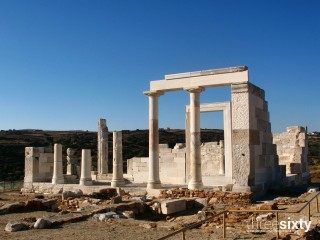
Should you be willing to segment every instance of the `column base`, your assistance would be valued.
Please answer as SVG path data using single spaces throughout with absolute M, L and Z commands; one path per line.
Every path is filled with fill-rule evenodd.
M 161 187 L 161 182 L 159 181 L 155 182 L 148 182 L 147 187 L 147 189 L 160 189 Z
M 200 182 L 189 182 L 188 187 L 188 189 L 193 190 L 202 190 L 204 188 L 203 185 L 202 181 Z
M 52 184 L 64 184 L 64 178 L 53 178 L 52 180 Z
M 125 184 L 124 180 L 112 180 L 111 183 L 111 187 L 121 187 L 125 185 Z
M 79 185 L 84 186 L 91 186 L 93 183 L 91 178 L 81 178 L 79 182 Z

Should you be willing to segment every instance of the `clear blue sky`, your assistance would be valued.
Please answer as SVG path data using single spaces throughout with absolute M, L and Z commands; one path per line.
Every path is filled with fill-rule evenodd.
M 271 0 L 265 1 L 213 1 L 187 1 L 167 0 L 159 1 L 141 0 L 137 1 L 79 0 L 19 0 L 0 0 L 0 129 L 21 129 L 28 128 L 62 130 L 80 129 L 85 130 L 96 130 L 98 118 L 107 118 L 108 125 L 111 130 L 134 129 L 148 129 L 148 99 L 142 92 L 149 89 L 149 81 L 163 79 L 165 74 L 169 74 L 244 65 L 249 67 L 251 81 L 266 91 L 273 131 L 285 131 L 286 126 L 295 125 L 308 126 L 310 131 L 320 130 L 320 1 Z M 160 127 L 184 128 L 184 105 L 188 104 L 190 98 L 186 92 L 167 93 L 160 98 Z M 230 88 L 207 90 L 201 97 L 202 103 L 230 100 Z M 221 128 L 222 113 L 202 114 L 202 128 Z

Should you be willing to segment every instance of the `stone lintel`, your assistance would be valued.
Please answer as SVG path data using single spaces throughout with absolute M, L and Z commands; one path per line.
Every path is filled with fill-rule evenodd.
M 150 82 L 150 91 L 174 91 L 183 90 L 186 88 L 191 88 L 195 86 L 201 86 L 207 88 L 217 87 L 222 86 L 230 86 L 237 83 L 245 83 L 249 82 L 249 73 L 247 69 L 243 71 L 222 73 L 220 74 L 211 74 L 207 73 L 203 75 L 197 74 L 187 74 L 180 75 L 176 78 L 172 78 L 169 80 L 159 80 Z
M 191 72 L 175 74 L 165 75 L 165 80 L 170 80 L 184 78 L 194 77 L 201 76 L 214 75 L 221 74 L 238 72 L 242 72 L 248 70 L 248 67 L 246 66 L 238 66 L 240 67 L 235 67 L 216 69 L 205 70 L 199 71 Z

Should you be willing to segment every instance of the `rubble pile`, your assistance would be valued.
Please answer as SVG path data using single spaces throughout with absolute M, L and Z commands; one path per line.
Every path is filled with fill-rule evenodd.
M 176 188 L 178 189 L 166 190 L 162 190 L 159 196 L 161 198 L 178 198 L 187 197 L 206 198 L 213 204 L 217 203 L 230 205 L 239 204 L 248 204 L 252 203 L 253 199 L 253 197 L 252 193 L 227 192 L 217 191 L 208 191 L 200 190 L 202 191 L 196 190 L 191 190 L 184 188 Z

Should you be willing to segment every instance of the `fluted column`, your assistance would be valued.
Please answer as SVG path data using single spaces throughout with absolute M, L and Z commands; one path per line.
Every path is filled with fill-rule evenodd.
M 190 178 L 188 186 L 188 189 L 202 189 L 203 187 L 201 168 L 201 149 L 200 126 L 200 94 L 204 89 L 200 87 L 195 87 L 197 88 L 192 88 L 186 89 L 190 95 L 190 152 Z
M 122 147 L 122 132 L 113 132 L 113 176 L 111 184 L 111 187 L 119 187 L 124 186 L 123 170 L 123 166 Z
M 158 97 L 164 93 L 161 91 L 147 91 L 149 92 L 144 92 L 148 97 L 149 95 L 149 176 L 148 181 L 147 188 L 154 189 L 160 188 L 161 186 L 159 170 L 159 136 L 158 127 L 159 129 L 158 122 Z
M 82 149 L 81 167 L 81 173 L 79 185 L 92 185 L 91 170 L 92 159 L 91 158 L 91 150 L 89 149 Z
M 54 144 L 54 159 L 53 170 L 53 174 L 52 183 L 55 184 L 63 184 L 64 182 L 63 172 L 62 163 L 62 145 L 60 144 Z

